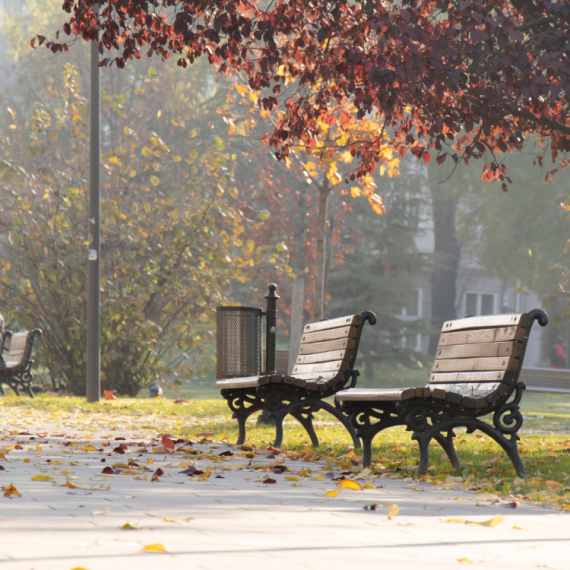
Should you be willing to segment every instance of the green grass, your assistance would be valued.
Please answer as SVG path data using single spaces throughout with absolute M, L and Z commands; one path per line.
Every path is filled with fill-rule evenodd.
M 528 393 L 523 396 L 522 407 L 525 423 L 521 431 L 520 451 L 527 468 L 527 476 L 524 480 L 517 478 L 510 462 L 496 443 L 479 433 L 468 435 L 462 430 L 457 430 L 456 447 L 463 466 L 460 470 L 452 469 L 439 446 L 432 444 L 429 473 L 424 479 L 436 484 L 461 483 L 467 488 L 506 496 L 513 495 L 541 502 L 555 502 L 562 508 L 570 508 L 570 396 Z M 86 430 L 96 427 L 139 429 L 160 433 L 198 437 L 207 437 L 216 441 L 224 440 L 233 441 L 237 438 L 237 426 L 223 398 L 208 391 L 197 391 L 187 405 L 168 399 L 123 398 L 97 403 L 86 403 L 84 398 L 44 395 L 35 398 L 8 396 L 0 399 L 0 412 L 5 420 L 24 417 L 33 410 L 47 420 L 86 425 Z M 391 428 L 378 435 L 374 440 L 373 467 L 393 478 L 415 477 L 418 458 L 417 445 L 403 428 Z M 320 411 L 314 421 L 321 443 L 316 454 L 338 458 L 347 470 L 355 467 L 344 458 L 353 445 L 345 429 L 333 417 Z M 294 419 L 286 422 L 284 446 L 291 451 L 310 450 L 310 439 Z M 248 443 L 256 447 L 270 446 L 275 435 L 273 427 L 257 426 L 254 417 L 248 423 Z

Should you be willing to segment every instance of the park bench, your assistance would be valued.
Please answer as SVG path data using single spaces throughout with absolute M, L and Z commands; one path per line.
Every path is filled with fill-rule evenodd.
M 351 380 L 351 386 L 355 386 L 359 372 L 353 368 L 364 323 L 375 324 L 376 318 L 373 313 L 366 311 L 359 314 L 308 324 L 304 328 L 296 364 L 291 375 L 275 374 L 228 379 L 216 381 L 216 386 L 227 401 L 239 426 L 238 444 L 244 444 L 246 432 L 245 424 L 250 415 L 265 408 L 275 420 L 276 430 L 275 447 L 281 447 L 283 438 L 283 419 L 289 414 L 299 421 L 309 435 L 313 445 L 317 446 L 319 442 L 312 423 L 313 413 L 322 409 L 336 417 L 350 433 L 356 447 L 360 447 L 360 442 L 348 417 L 338 408 L 323 400 L 344 388 Z
M 31 358 L 34 339 L 41 336 L 42 332 L 38 327 L 30 331 L 23 331 L 16 333 L 6 329 L 3 333 L 2 346 L 0 347 L 3 354 L 6 349 L 6 342 L 9 338 L 9 350 L 7 356 L 5 356 L 5 367 L 0 367 L 0 392 L 4 397 L 5 393 L 3 384 L 8 385 L 20 397 L 20 388 L 24 388 L 31 397 L 34 397 L 31 385 L 32 379 L 32 375 L 31 371 L 33 362 Z
M 535 309 L 529 313 L 465 318 L 444 323 L 428 385 L 423 387 L 388 389 L 348 389 L 336 394 L 335 400 L 349 416 L 363 445 L 363 466 L 370 465 L 372 457 L 372 441 L 376 434 L 389 427 L 403 424 L 412 434 L 412 439 L 418 441 L 420 453 L 419 474 L 425 474 L 428 468 L 430 440 L 434 439 L 441 445 L 455 468 L 461 467 L 453 442 L 455 427 L 467 427 L 467 434 L 479 430 L 495 440 L 506 452 L 519 476 L 524 476 L 525 469 L 517 449 L 518 433 L 523 421 L 519 405 L 525 385 L 518 381 L 532 324 L 536 319 L 542 327 L 549 323 L 545 311 Z M 478 419 L 492 414 L 492 423 Z

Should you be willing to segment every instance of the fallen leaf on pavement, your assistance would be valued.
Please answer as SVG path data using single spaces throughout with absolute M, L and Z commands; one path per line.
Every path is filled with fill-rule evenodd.
M 160 543 L 154 543 L 143 547 L 141 550 L 143 552 L 166 552 L 166 550 L 164 546 Z
M 503 517 L 497 514 L 492 518 L 485 521 L 472 521 L 463 519 L 459 519 L 453 518 L 447 519 L 443 522 L 463 524 L 477 526 L 494 527 L 501 523 L 504 519 Z
M 336 497 L 340 491 L 331 491 L 327 493 L 326 492 L 325 496 L 330 497 Z
M 126 523 L 119 528 L 122 530 L 140 530 L 143 528 L 139 527 L 130 525 L 130 523 Z
M 337 483 L 337 487 L 350 489 L 355 490 L 362 490 L 362 486 L 357 482 L 349 479 L 343 479 Z
M 392 516 L 399 514 L 399 509 L 397 505 L 395 503 L 387 514 L 388 521 L 392 519 Z
M 167 436 L 163 434 L 161 441 L 162 445 L 167 449 L 174 450 L 175 446 L 174 441 Z
M 11 484 L 4 488 L 4 492 L 2 496 L 11 498 L 12 496 L 21 497 L 21 495 L 13 484 Z

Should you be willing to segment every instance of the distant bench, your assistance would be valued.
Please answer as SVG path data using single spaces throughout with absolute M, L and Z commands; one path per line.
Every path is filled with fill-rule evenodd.
M 340 409 L 323 400 L 346 387 L 349 382 L 354 387 L 359 373 L 354 367 L 363 326 L 367 320 L 373 325 L 377 320 L 373 313 L 366 311 L 359 314 L 307 324 L 302 335 L 297 361 L 291 375 L 283 374 L 264 375 L 220 380 L 216 382 L 216 386 L 227 401 L 239 428 L 238 444 L 244 444 L 247 418 L 252 414 L 266 407 L 270 415 L 275 418 L 276 430 L 275 447 L 281 447 L 283 438 L 283 419 L 289 414 L 299 421 L 309 435 L 313 445 L 317 446 L 319 442 L 312 423 L 313 413 L 322 409 L 336 417 L 350 433 L 356 447 L 360 447 L 360 441 L 356 438 L 355 431 L 349 419 Z
M 521 371 L 519 379 L 525 383 L 527 391 L 558 393 L 570 393 L 570 369 L 557 369 L 534 367 L 524 367 Z
M 531 328 L 536 319 L 542 327 L 549 323 L 545 311 L 536 309 L 528 313 L 466 318 L 444 323 L 429 383 L 426 387 L 387 389 L 348 389 L 336 394 L 335 399 L 350 416 L 358 437 L 363 441 L 363 465 L 370 465 L 372 457 L 372 440 L 377 433 L 391 426 L 405 425 L 419 445 L 420 455 L 419 474 L 426 474 L 429 460 L 429 443 L 433 438 L 444 448 L 454 468 L 461 466 L 453 444 L 454 428 L 464 426 L 469 434 L 478 429 L 495 440 L 506 452 L 519 476 L 524 476 L 525 469 L 517 449 L 518 433 L 523 421 L 519 405 L 525 385 L 518 381 Z M 492 414 L 493 424 L 478 419 Z
M 3 332 L 2 346 L 0 348 L 2 355 L 6 349 L 6 342 L 9 338 L 9 350 L 5 359 L 6 367 L 0 366 L 0 392 L 4 397 L 5 393 L 3 384 L 8 385 L 20 397 L 20 388 L 25 389 L 32 399 L 34 396 L 31 385 L 32 379 L 32 374 L 31 372 L 33 361 L 31 357 L 34 339 L 42 335 L 41 329 L 36 328 L 31 331 L 25 331 L 14 333 L 8 329 Z

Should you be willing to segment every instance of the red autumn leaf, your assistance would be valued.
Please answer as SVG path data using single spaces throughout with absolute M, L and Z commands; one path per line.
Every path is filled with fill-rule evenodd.
M 263 482 L 265 484 L 275 484 L 278 482 L 274 479 L 270 478 L 266 478 Z
M 163 434 L 161 441 L 162 445 L 166 448 L 169 449 L 174 450 L 175 446 L 174 441 L 167 436 Z
M 113 394 L 117 391 L 116 390 L 108 391 L 109 390 L 104 390 L 104 396 L 106 400 L 115 400 L 117 399 L 115 395 Z
M 102 471 L 102 473 L 107 474 L 115 474 L 115 470 L 108 466 L 106 466 Z

